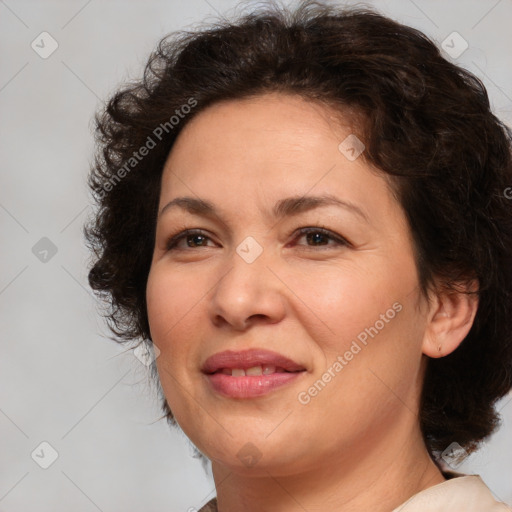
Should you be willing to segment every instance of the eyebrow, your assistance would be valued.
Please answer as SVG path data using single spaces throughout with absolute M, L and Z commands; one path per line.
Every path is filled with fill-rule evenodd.
M 331 206 L 335 206 L 343 208 L 355 214 L 367 223 L 371 223 L 366 213 L 356 205 L 348 201 L 340 199 L 330 194 L 325 194 L 318 196 L 294 196 L 279 200 L 275 205 L 272 211 L 272 215 L 274 219 L 281 219 L 285 217 L 293 216 L 320 207 Z M 159 216 L 172 209 L 178 207 L 187 211 L 192 214 L 215 217 L 221 220 L 221 215 L 213 204 L 207 200 L 186 196 L 175 198 L 166 204 L 160 211 Z

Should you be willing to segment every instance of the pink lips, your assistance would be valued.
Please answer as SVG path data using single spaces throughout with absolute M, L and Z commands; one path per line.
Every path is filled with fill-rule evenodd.
M 261 365 L 269 365 L 282 368 L 289 372 L 300 371 L 306 369 L 290 359 L 275 352 L 259 349 L 250 349 L 242 351 L 226 351 L 215 354 L 206 360 L 202 368 L 204 373 L 213 373 L 224 368 L 232 368 L 245 369 Z
M 235 398 L 249 398 L 263 395 L 300 377 L 305 371 L 304 367 L 288 358 L 275 352 L 258 349 L 251 349 L 243 351 L 226 351 L 218 353 L 208 358 L 203 365 L 202 370 L 212 386 L 217 392 L 225 396 Z M 273 366 L 275 373 L 256 375 L 233 376 L 229 374 L 232 369 L 244 370 L 260 366 L 268 371 L 272 371 Z

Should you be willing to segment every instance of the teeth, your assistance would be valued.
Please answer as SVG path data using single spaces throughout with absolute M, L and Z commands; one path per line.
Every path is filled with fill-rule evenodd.
M 286 371 L 282 368 L 271 365 L 260 365 L 245 369 L 237 369 L 223 368 L 220 373 L 234 377 L 253 376 L 268 375 L 276 373 L 281 373 Z
M 261 366 L 257 366 L 249 368 L 245 371 L 246 376 L 247 375 L 253 375 L 257 376 L 258 375 L 262 375 L 263 371 Z

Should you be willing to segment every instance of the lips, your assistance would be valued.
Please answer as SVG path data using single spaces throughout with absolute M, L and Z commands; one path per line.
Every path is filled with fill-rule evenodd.
M 259 397 L 300 379 L 307 373 L 305 368 L 296 362 L 280 354 L 271 351 L 256 349 L 241 351 L 227 351 L 216 354 L 207 359 L 203 365 L 202 370 L 212 390 L 225 397 L 240 399 L 249 399 Z
M 288 372 L 299 372 L 306 369 L 296 362 L 278 353 L 270 351 L 258 349 L 250 349 L 242 351 L 226 351 L 218 353 L 208 358 L 203 365 L 202 370 L 205 374 L 223 373 L 227 374 L 229 373 L 233 374 L 233 370 L 243 370 L 246 375 L 255 375 Z M 235 375 L 244 376 L 239 372 L 235 372 Z M 262 368 L 260 374 L 258 368 Z

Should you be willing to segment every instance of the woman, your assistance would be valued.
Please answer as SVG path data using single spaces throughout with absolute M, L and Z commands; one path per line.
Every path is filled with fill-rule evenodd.
M 292 12 L 274 7 L 207 29 L 163 39 L 149 61 L 143 79 L 117 92 L 98 119 L 98 154 L 89 182 L 100 210 L 85 232 L 96 258 L 88 276 L 92 287 L 108 299 L 110 326 L 118 341 L 146 340 L 158 356 L 152 369 L 161 386 L 164 411 L 171 425 L 178 425 L 211 463 L 218 496 L 201 509 L 227 512 L 323 510 L 391 512 L 459 511 L 492 512 L 511 509 L 495 500 L 479 476 L 450 472 L 444 463 L 454 452 L 471 453 L 499 425 L 494 403 L 512 388 L 512 211 L 505 192 L 512 182 L 511 133 L 491 112 L 485 88 L 476 77 L 445 60 L 426 36 L 369 10 L 343 10 L 316 2 L 305 2 Z

